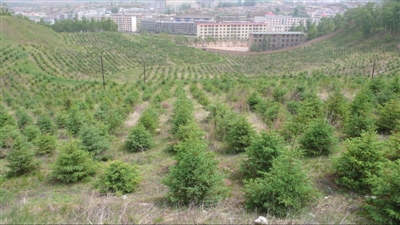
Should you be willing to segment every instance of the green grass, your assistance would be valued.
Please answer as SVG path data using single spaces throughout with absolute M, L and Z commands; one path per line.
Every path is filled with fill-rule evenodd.
M 61 34 L 27 21 L 1 15 L 2 21 L 0 87 L 0 107 L 17 121 L 16 113 L 18 109 L 26 110 L 35 122 L 39 115 L 44 114 L 55 122 L 60 118 L 69 116 L 68 107 L 77 107 L 84 118 L 84 123 L 100 128 L 112 142 L 111 148 L 103 153 L 107 157 L 138 165 L 143 177 L 137 191 L 126 195 L 127 199 L 112 194 L 100 195 L 93 186 L 96 176 L 76 184 L 64 184 L 57 182 L 48 175 L 61 147 L 70 137 L 65 127 L 61 126 L 57 129 L 58 147 L 53 155 L 37 156 L 40 166 L 38 170 L 20 177 L 6 177 L 6 158 L 0 160 L 0 223 L 250 223 L 260 215 L 266 214 L 244 209 L 243 183 L 240 172 L 240 163 L 246 158 L 246 154 L 233 155 L 225 153 L 228 143 L 215 137 L 215 126 L 207 117 L 210 111 L 198 102 L 198 98 L 208 99 L 211 104 L 226 104 L 234 113 L 245 116 L 258 130 L 274 130 L 283 133 L 287 122 L 295 116 L 290 113 L 288 102 L 296 102 L 301 105 L 303 97 L 313 93 L 321 99 L 323 104 L 334 89 L 339 87 L 350 103 L 357 92 L 368 85 L 374 59 L 376 59 L 375 75 L 386 85 L 392 84 L 400 74 L 399 41 L 382 42 L 382 34 L 364 40 L 358 30 L 344 31 L 330 39 L 296 50 L 266 55 L 242 56 L 210 53 L 188 47 L 177 46 L 170 41 L 151 36 L 132 35 L 117 33 L 81 33 Z M 166 151 L 167 145 L 175 141 L 171 132 L 171 120 L 173 113 L 174 93 L 178 85 L 183 85 L 186 93 L 195 105 L 194 116 L 197 124 L 205 132 L 210 151 L 214 152 L 219 162 L 219 170 L 224 176 L 224 187 L 229 190 L 228 197 L 212 206 L 191 206 L 181 207 L 168 205 L 164 197 L 168 190 L 161 182 L 169 167 L 175 163 L 172 153 Z M 364 201 L 362 197 L 340 189 L 334 182 L 332 160 L 343 152 L 344 147 L 340 141 L 337 149 L 329 157 L 302 158 L 304 168 L 322 195 L 313 205 L 285 218 L 276 218 L 267 214 L 271 223 L 286 223 L 293 220 L 298 223 L 352 223 L 368 221 L 358 214 Z M 129 130 L 135 125 L 143 110 L 150 105 L 156 106 L 160 115 L 159 131 L 153 135 L 155 146 L 144 152 L 128 153 L 123 145 Z M 282 89 L 286 90 L 277 105 L 279 113 L 272 111 L 262 116 L 260 111 L 250 111 L 246 101 L 253 92 L 258 93 L 266 104 L 265 110 L 273 108 L 277 93 Z M 133 107 L 126 107 L 125 98 L 134 90 L 139 91 L 141 100 L 144 94 L 148 95 L 146 101 L 138 100 Z M 106 83 L 106 91 L 102 87 L 100 57 L 103 53 Z M 344 136 L 342 124 L 336 124 L 334 133 L 342 140 Z M 146 61 L 147 82 L 143 83 L 143 61 Z M 199 90 L 190 90 L 190 85 L 195 82 Z M 1 151 L 6 153 L 11 150 L 4 147 Z M 115 124 L 114 130 L 107 128 Z

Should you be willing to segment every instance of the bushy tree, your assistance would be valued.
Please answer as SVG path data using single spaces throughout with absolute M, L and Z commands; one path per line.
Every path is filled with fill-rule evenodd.
M 10 148 L 12 145 L 16 137 L 20 136 L 20 133 L 17 127 L 13 125 L 7 125 L 3 127 L 0 127 L 0 144 L 1 142 L 0 148 Z
M 84 126 L 81 130 L 79 134 L 80 140 L 81 138 L 81 145 L 83 149 L 87 151 L 96 155 L 101 153 L 109 149 L 110 147 L 110 143 L 107 138 L 103 135 L 102 135 L 100 130 L 96 127 L 92 126 Z
M 149 132 L 153 134 L 155 133 L 157 128 L 158 128 L 159 122 L 159 116 L 155 109 L 154 109 L 150 107 L 143 111 L 143 112 L 139 119 L 138 123 L 143 125 Z
M 348 115 L 349 107 L 347 100 L 343 94 L 337 89 L 330 95 L 329 96 L 326 102 L 327 116 L 328 119 L 331 124 L 341 123 L 341 124 L 346 121 Z
M 32 125 L 27 125 L 22 132 L 25 136 L 26 137 L 28 142 L 34 141 L 41 133 L 41 131 L 39 127 L 35 125 L 31 124 Z
M 100 175 L 96 183 L 96 187 L 99 191 L 103 193 L 110 192 L 114 192 L 118 194 L 122 194 L 129 193 L 133 192 L 142 179 L 137 168 L 121 161 L 113 161 L 105 167 L 104 173 Z
M 169 173 L 163 181 L 163 182 L 169 189 L 167 196 L 168 200 L 173 203 L 180 203 L 184 204 L 195 203 L 195 204 L 200 203 L 210 196 L 216 185 L 221 182 L 221 177 L 218 173 L 217 162 L 212 153 L 206 152 L 207 146 L 203 139 L 195 138 L 191 139 L 179 143 L 176 165 L 171 167 Z
M 150 132 L 146 130 L 144 126 L 140 124 L 139 124 L 133 128 L 129 131 L 128 136 L 125 143 L 126 149 L 130 152 L 134 152 L 143 151 L 148 149 L 151 148 L 152 144 L 152 137 Z
M 382 106 L 379 106 L 378 111 L 378 118 L 376 122 L 377 127 L 380 132 L 384 133 L 388 133 L 395 132 L 400 130 L 400 102 L 399 104 L 400 99 L 391 99 Z
M 287 153 L 280 156 L 274 160 L 270 172 L 264 174 L 262 178 L 251 179 L 245 182 L 244 193 L 245 191 L 246 207 L 250 209 L 257 209 L 258 211 L 265 212 L 281 217 L 285 216 L 289 213 L 300 209 L 309 204 L 312 199 L 316 197 L 317 193 L 307 175 L 302 169 L 301 162 L 295 158 L 293 154 Z
M 243 152 L 251 143 L 256 133 L 254 129 L 250 123 L 249 123 L 245 117 L 240 117 L 231 122 L 230 128 L 227 134 L 226 139 L 230 147 L 230 151 L 236 152 Z
M 71 141 L 63 146 L 55 162 L 52 166 L 52 172 L 51 176 L 65 183 L 76 182 L 95 174 L 96 169 L 96 165 L 91 156 L 88 152 L 80 148 L 80 145 L 76 142 Z
M 363 131 L 367 131 L 373 128 L 374 122 L 372 111 L 373 110 L 372 95 L 368 90 L 360 90 L 356 95 L 353 101 L 350 106 L 350 114 L 345 124 L 345 133 L 350 137 L 359 137 Z
M 193 104 L 186 96 L 182 95 L 180 95 L 174 104 L 174 109 L 172 121 L 172 133 L 175 134 L 179 129 L 180 125 L 185 125 L 194 119 L 193 114 L 194 108 Z
M 302 147 L 305 151 L 307 155 L 312 156 L 328 155 L 332 150 L 337 142 L 334 136 L 334 128 L 326 123 L 324 119 L 318 119 L 309 123 L 308 127 L 299 141 Z
M 69 133 L 70 132 L 73 136 L 77 136 L 81 128 L 83 127 L 84 123 L 84 116 L 77 108 L 73 107 L 68 112 L 66 127 Z
M 37 164 L 34 159 L 34 153 L 24 137 L 22 136 L 18 136 L 14 141 L 11 150 L 7 156 L 6 159 L 8 163 L 7 166 L 10 170 L 8 175 L 14 175 L 18 176 L 29 172 L 33 170 L 37 167 Z
M 345 141 L 346 150 L 340 157 L 335 160 L 333 165 L 335 172 L 338 177 L 336 180 L 337 184 L 361 193 L 366 193 L 369 189 L 370 184 L 368 182 L 369 176 L 374 174 L 378 169 L 378 163 L 383 162 L 382 149 L 382 143 L 378 141 L 377 135 L 372 131 L 371 131 L 361 133 L 361 137 L 352 138 Z
M 277 158 L 284 150 L 284 141 L 275 133 L 267 133 L 263 131 L 260 137 L 256 137 L 250 146 L 246 150 L 247 156 L 247 160 L 243 162 L 241 168 L 246 178 L 252 178 L 261 177 L 265 172 L 269 172 L 272 166 L 273 160 Z
M 397 160 L 393 162 L 387 162 L 381 165 L 382 169 L 378 170 L 377 174 L 371 176 L 369 182 L 371 185 L 371 196 L 366 200 L 367 204 L 365 208 L 367 211 L 369 216 L 379 224 L 399 224 L 400 222 L 400 160 Z
M 25 126 L 33 123 L 33 120 L 31 116 L 24 110 L 21 109 L 17 111 L 18 123 L 18 125 L 19 129 L 23 129 Z
M 53 121 L 49 115 L 42 115 L 44 114 L 40 115 L 39 116 L 37 119 L 37 125 L 41 131 L 41 132 L 45 134 L 45 133 L 52 134 L 54 135 L 56 132 L 56 127 Z
M 256 109 L 257 105 L 259 105 L 263 100 L 259 95 L 257 92 L 254 92 L 248 97 L 247 102 L 248 106 L 249 104 L 250 110 L 254 111 Z
M 37 152 L 40 154 L 52 154 L 56 148 L 57 142 L 57 140 L 55 136 L 48 134 L 43 134 L 45 135 L 40 135 L 36 141 L 37 148 L 38 148 Z
M 0 108 L 0 128 L 5 126 L 8 125 L 16 125 L 15 119 L 4 109 L 2 108 Z
M 400 132 L 398 132 L 393 134 L 389 137 L 389 141 L 385 143 L 388 145 L 384 148 L 385 149 L 384 153 L 384 157 L 388 159 L 393 161 L 399 159 L 400 159 Z

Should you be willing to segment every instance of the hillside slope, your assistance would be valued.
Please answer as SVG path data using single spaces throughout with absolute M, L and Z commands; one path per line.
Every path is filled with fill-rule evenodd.
M 1 15 L 2 24 L 0 79 L 0 223 L 85 223 L 190 224 L 195 223 L 250 224 L 259 216 L 266 216 L 271 223 L 370 223 L 371 219 L 361 214 L 366 203 L 365 194 L 339 186 L 335 181 L 338 177 L 333 164 L 351 146 L 355 146 L 362 130 L 380 128 L 370 133 L 372 144 L 360 145 L 376 147 L 372 150 L 386 157 L 386 162 L 399 157 L 398 143 L 399 137 L 400 111 L 398 105 L 400 94 L 400 41 L 398 36 L 383 33 L 368 39 L 363 39 L 358 29 L 345 31 L 327 40 L 296 50 L 266 55 L 242 56 L 210 53 L 178 45 L 153 35 L 146 36 L 115 33 L 81 33 L 61 34 L 27 21 Z M 287 209 L 287 216 L 280 218 L 259 208 L 247 208 L 243 167 L 248 161 L 248 144 L 262 136 L 261 131 L 276 135 L 282 154 L 292 154 L 301 171 L 313 187 L 310 204 L 302 204 L 299 210 Z M 176 144 L 184 142 L 185 131 L 191 132 L 194 127 L 200 131 L 192 132 L 201 137 L 200 147 L 216 160 L 217 170 L 222 180 L 201 205 L 188 205 L 170 204 L 166 196 L 170 189 L 162 182 L 179 159 Z M 62 152 L 72 146 L 89 151 L 96 171 L 76 182 L 64 183 L 54 176 L 55 165 Z M 136 167 L 142 178 L 132 193 L 100 192 L 96 185 L 107 166 L 116 160 Z M 328 144 L 326 155 L 293 155 L 298 149 L 305 150 L 300 141 L 311 125 L 321 121 L 328 126 L 333 142 Z M 152 145 L 132 151 L 127 148 L 126 141 L 137 127 L 150 130 L 144 137 L 150 137 Z M 35 161 L 34 166 L 20 174 L 13 173 L 11 152 L 22 150 L 24 156 Z M 188 116 L 190 123 L 182 132 L 173 133 L 181 121 L 176 115 Z M 106 83 L 103 90 L 100 61 L 103 54 Z M 232 127 L 239 127 L 244 124 L 244 129 L 235 132 Z M 143 61 L 146 61 L 146 75 L 143 74 Z M 374 79 L 370 74 L 375 63 Z M 266 156 L 261 153 L 256 159 Z M 70 160 L 69 165 L 78 161 Z

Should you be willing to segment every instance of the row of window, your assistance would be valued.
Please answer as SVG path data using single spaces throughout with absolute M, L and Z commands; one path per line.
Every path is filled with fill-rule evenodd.
M 299 34 L 286 34 L 286 37 L 299 37 Z M 261 34 L 258 35 L 256 34 L 255 33 L 254 38 L 260 37 L 260 38 L 264 36 Z M 276 37 L 275 33 L 274 35 L 273 33 L 272 37 Z M 283 34 L 282 37 L 285 37 L 285 34 Z
M 297 42 L 298 42 L 298 39 L 290 39 L 292 40 L 287 39 L 286 42 L 290 42 L 288 41 L 294 42 L 292 41 Z M 262 40 L 263 39 L 258 39 L 258 43 L 259 41 L 261 44 Z M 283 42 L 285 42 L 285 39 L 280 40 Z M 275 39 L 273 39 L 272 42 L 275 42 Z M 254 41 L 257 42 L 257 40 Z

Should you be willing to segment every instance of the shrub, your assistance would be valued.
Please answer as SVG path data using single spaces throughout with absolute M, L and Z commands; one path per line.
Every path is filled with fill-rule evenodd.
M 302 166 L 300 161 L 296 159 L 291 155 L 284 154 L 274 160 L 270 172 L 264 174 L 263 178 L 250 179 L 249 181 L 245 181 L 245 185 L 244 189 L 246 201 L 246 207 L 250 209 L 256 209 L 259 211 L 266 212 L 281 217 L 285 216 L 290 212 L 298 210 L 309 204 L 312 199 L 317 196 L 311 182 L 307 177 L 306 173 L 302 171 Z
M 363 131 L 369 131 L 373 126 L 374 122 L 372 112 L 373 108 L 372 99 L 371 93 L 362 89 L 361 91 L 357 93 L 353 101 L 350 106 L 350 114 L 348 119 L 345 125 L 345 133 L 350 137 L 359 137 Z
M 400 188 L 400 160 L 395 160 L 397 161 L 384 163 L 381 168 L 376 175 L 374 175 L 368 180 L 371 185 L 371 197 L 366 200 L 367 205 L 365 207 L 370 217 L 380 224 L 400 224 Z
M 5 109 L 0 108 L 0 128 L 5 126 L 8 125 L 16 125 L 15 119 L 6 111 L 5 110 Z
M 209 106 L 208 110 L 210 111 L 209 117 L 210 117 L 212 125 L 216 126 L 216 136 L 221 140 L 223 140 L 226 136 L 231 127 L 231 122 L 236 119 L 237 115 L 231 111 L 229 110 L 227 106 L 218 104 L 217 106 Z
M 193 203 L 197 204 L 200 203 L 206 199 L 206 197 L 210 196 L 215 186 L 221 181 L 221 177 L 217 172 L 217 162 L 212 154 L 212 153 L 205 151 L 207 147 L 206 143 L 201 139 L 195 138 L 179 143 L 179 150 L 177 156 L 177 164 L 171 167 L 169 173 L 163 181 L 163 182 L 169 189 L 167 196 L 168 200 L 173 203 L 181 203 L 186 204 Z
M 181 95 L 176 101 L 174 104 L 174 112 L 172 120 L 172 133 L 175 134 L 179 129 L 180 125 L 185 125 L 194 119 L 193 115 L 194 107 L 192 102 L 184 96 Z
M 97 128 L 93 126 L 86 126 L 80 131 L 79 135 L 81 140 L 81 145 L 83 149 L 91 153 L 95 154 L 99 154 L 109 149 L 110 147 L 110 143 L 106 137 L 102 136 L 100 130 Z
M 127 96 L 125 97 L 124 102 L 126 105 L 132 107 L 139 102 L 140 93 L 139 92 L 135 90 L 131 90 Z
M 1 143 L 0 148 L 10 148 L 12 145 L 16 137 L 17 138 L 20 134 L 20 133 L 17 127 L 13 125 L 7 125 L 5 126 L 0 128 L 0 141 Z
M 51 134 L 55 134 L 56 132 L 56 127 L 54 123 L 51 118 L 47 115 L 42 115 L 44 114 L 40 115 L 39 116 L 37 120 L 37 125 L 41 131 L 42 133 L 47 134 L 45 133 Z
M 130 130 L 127 139 L 125 143 L 126 149 L 130 152 L 134 152 L 147 150 L 147 149 L 151 148 L 152 144 L 152 137 L 149 131 L 147 131 L 143 125 L 139 124 Z
M 155 133 L 157 128 L 158 128 L 159 122 L 159 116 L 155 109 L 149 108 L 145 109 L 139 119 L 138 124 L 142 124 L 145 128 L 147 130 L 151 133 L 153 134 Z
M 30 115 L 24 110 L 18 110 L 17 113 L 18 121 L 18 125 L 19 129 L 23 129 L 25 126 L 30 124 L 34 122 L 33 121 Z
M 277 134 L 273 133 L 267 133 L 263 131 L 260 137 L 255 138 L 251 145 L 246 149 L 247 156 L 247 160 L 243 162 L 241 168 L 246 178 L 254 178 L 262 176 L 262 173 L 269 172 L 272 166 L 273 160 L 279 156 L 284 150 L 284 146 L 283 141 Z
M 250 110 L 254 111 L 256 109 L 257 105 L 258 105 L 263 101 L 261 97 L 257 94 L 259 93 L 254 92 L 248 97 L 247 102 L 248 106 L 249 104 Z
M 95 174 L 96 165 L 91 156 L 88 152 L 80 148 L 79 144 L 71 141 L 63 146 L 55 162 L 52 166 L 52 172 L 51 176 L 65 183 L 76 182 L 88 177 L 89 176 Z
M 400 132 L 393 134 L 389 137 L 389 140 L 388 145 L 385 149 L 386 151 L 385 153 L 385 157 L 393 161 L 399 159 L 400 159 Z
M 231 122 L 231 126 L 227 134 L 226 139 L 228 143 L 232 149 L 231 150 L 236 153 L 241 152 L 243 152 L 251 143 L 256 132 L 255 131 L 251 124 L 249 123 L 245 117 L 241 117 Z
M 400 105 L 399 101 L 400 99 L 391 99 L 391 100 L 385 103 L 384 106 L 379 106 L 378 109 L 378 118 L 376 122 L 377 127 L 380 132 L 384 133 L 388 133 L 395 132 L 400 130 Z
M 34 159 L 34 153 L 31 149 L 29 145 L 23 136 L 18 136 L 14 141 L 11 150 L 7 156 L 6 159 L 8 163 L 7 166 L 10 170 L 8 175 L 14 175 L 18 176 L 31 171 L 35 169 L 37 165 L 37 164 Z
M 40 128 L 38 126 L 31 124 L 33 125 L 27 125 L 22 132 L 26 137 L 28 139 L 26 140 L 30 142 L 36 139 L 36 137 L 38 137 L 41 133 Z
M 84 124 L 84 116 L 79 110 L 75 108 L 71 108 L 68 113 L 67 121 L 66 126 L 67 130 L 74 136 L 77 136 L 80 130 Z
M 333 167 L 338 177 L 336 180 L 337 184 L 361 193 L 365 193 L 369 190 L 368 176 L 375 173 L 378 169 L 378 163 L 384 160 L 380 151 L 382 146 L 378 139 L 377 135 L 372 131 L 361 133 L 361 137 L 349 139 L 345 141 L 346 148 L 346 152 L 334 161 Z
M 343 123 L 347 118 L 349 109 L 349 105 L 346 98 L 345 97 L 339 90 L 335 90 L 333 94 L 329 96 L 326 102 L 327 113 L 328 111 L 327 117 L 331 124 L 340 123 L 338 122 Z
M 104 193 L 109 192 L 116 192 L 117 194 L 121 194 L 130 193 L 134 191 L 136 187 L 139 183 L 141 179 L 137 168 L 121 161 L 112 161 L 106 168 L 103 174 L 100 175 L 98 180 L 96 183 L 96 188 L 98 188 L 100 192 Z
M 326 123 L 324 119 L 318 119 L 311 122 L 299 142 L 300 142 L 301 146 L 305 151 L 307 155 L 312 156 L 328 155 L 334 147 L 336 143 L 336 140 L 333 135 L 334 133 L 334 128 Z
M 49 134 L 47 134 L 39 136 L 36 142 L 36 144 L 38 148 L 38 154 L 52 154 L 56 148 L 56 145 L 57 141 L 56 137 Z

